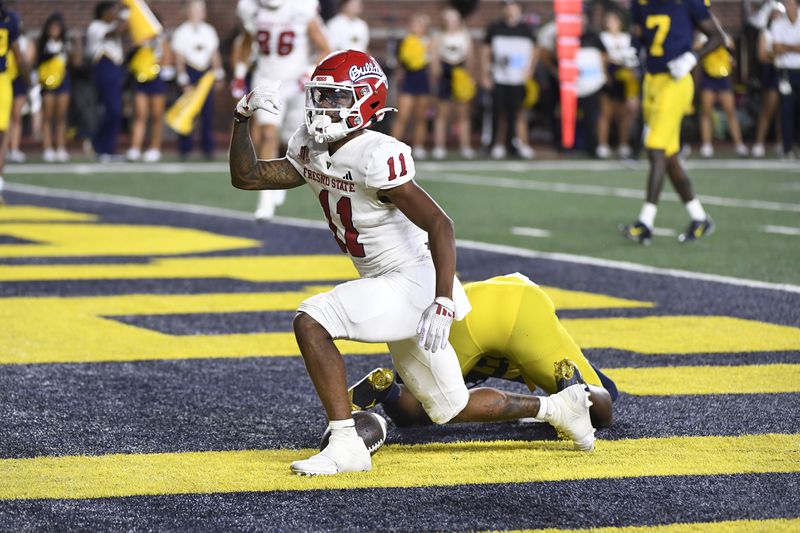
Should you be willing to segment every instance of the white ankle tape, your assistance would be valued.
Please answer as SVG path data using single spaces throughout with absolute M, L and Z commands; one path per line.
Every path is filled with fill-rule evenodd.
M 353 418 L 342 420 L 334 420 L 330 421 L 329 426 L 332 430 L 343 429 L 352 427 L 355 428 L 355 423 Z

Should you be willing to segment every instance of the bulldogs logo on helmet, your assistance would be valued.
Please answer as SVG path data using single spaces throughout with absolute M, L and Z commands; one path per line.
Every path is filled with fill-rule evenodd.
M 382 120 L 386 112 L 397 109 L 385 107 L 388 91 L 388 80 L 377 61 L 372 57 L 360 51 L 347 50 L 334 52 L 321 61 L 312 74 L 309 82 L 305 84 L 306 96 L 305 118 L 308 131 L 319 142 L 333 142 L 341 139 L 351 133 Z

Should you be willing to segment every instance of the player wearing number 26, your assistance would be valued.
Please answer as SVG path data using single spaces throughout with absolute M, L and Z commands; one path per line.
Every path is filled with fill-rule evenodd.
M 294 131 L 298 122 L 302 120 L 303 106 L 303 86 L 314 66 L 329 53 L 329 47 L 323 32 L 323 24 L 318 14 L 318 0 L 239 0 L 237 4 L 237 14 L 244 31 L 240 57 L 236 58 L 234 67 L 233 94 L 237 100 L 244 95 L 245 81 L 249 62 L 254 58 L 251 87 L 263 86 L 269 83 L 280 82 L 279 91 L 283 104 L 276 114 L 258 110 L 254 116 L 257 129 L 254 135 L 256 153 L 260 158 L 271 159 L 277 157 L 281 141 L 286 142 Z M 261 191 L 255 217 L 258 221 L 271 219 L 277 206 L 284 202 L 285 191 Z
M 318 200 L 339 248 L 350 256 L 361 277 L 303 301 L 294 320 L 295 335 L 309 374 L 327 414 L 332 435 L 326 448 L 312 458 L 293 462 L 290 469 L 299 474 L 327 474 L 371 470 L 370 455 L 354 427 L 343 359 L 332 341 L 337 338 L 387 343 L 395 366 L 406 387 L 433 422 L 505 419 L 559 413 L 572 425 L 565 430 L 587 451 L 593 447 L 594 437 L 589 417 L 587 393 L 582 389 L 571 391 L 574 400 L 566 410 L 548 409 L 546 400 L 490 390 L 471 395 L 465 386 L 456 354 L 448 339 L 451 322 L 462 319 L 472 308 L 455 274 L 456 255 L 453 223 L 432 198 L 414 182 L 415 168 L 410 147 L 389 136 L 365 129 L 385 116 L 388 80 L 375 59 L 362 52 L 351 50 L 332 53 L 317 66 L 306 86 L 305 124 L 294 133 L 284 159 L 257 160 L 250 140 L 247 121 L 256 108 L 272 112 L 280 105 L 277 89 L 258 87 L 239 101 L 235 114 L 230 153 L 232 185 L 246 190 L 287 189 L 307 184 Z

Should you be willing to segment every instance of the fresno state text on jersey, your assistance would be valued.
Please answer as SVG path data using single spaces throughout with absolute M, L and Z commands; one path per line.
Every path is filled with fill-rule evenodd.
M 389 136 L 370 130 L 354 137 L 339 148 L 333 155 L 329 155 L 327 143 L 317 143 L 304 126 L 296 131 L 289 144 L 286 157 L 306 181 L 319 202 L 335 239 L 342 251 L 349 254 L 362 277 L 376 276 L 419 261 L 429 256 L 426 233 L 414 224 L 381 194 L 382 190 L 390 189 L 411 181 L 416 173 L 409 146 Z

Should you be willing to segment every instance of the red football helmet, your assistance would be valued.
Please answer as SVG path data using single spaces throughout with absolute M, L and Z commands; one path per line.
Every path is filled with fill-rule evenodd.
M 348 50 L 334 52 L 321 61 L 312 74 L 310 81 L 305 84 L 306 97 L 305 118 L 307 129 L 317 142 L 332 142 L 343 138 L 347 135 L 382 120 L 387 111 L 396 111 L 396 109 L 385 107 L 388 90 L 388 79 L 375 59 L 369 55 L 356 50 Z

